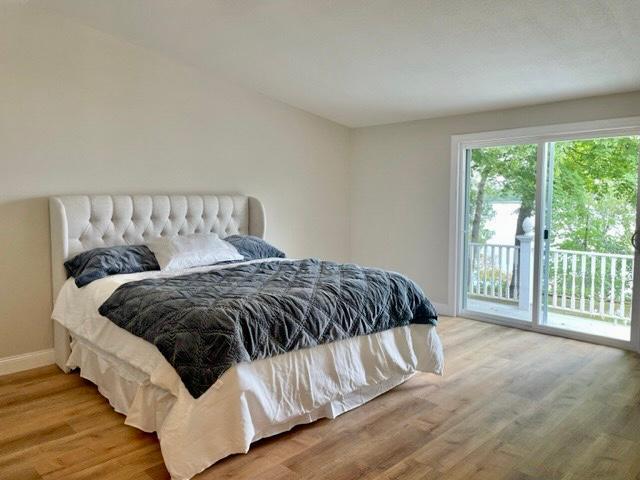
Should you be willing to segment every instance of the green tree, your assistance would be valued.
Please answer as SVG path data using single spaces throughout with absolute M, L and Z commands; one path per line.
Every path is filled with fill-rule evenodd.
M 553 246 L 557 248 L 614 253 L 630 253 L 629 239 L 635 228 L 635 218 L 638 158 L 640 145 L 640 137 L 619 137 L 559 142 L 554 145 L 552 232 Z M 522 225 L 525 218 L 534 214 L 535 202 L 537 145 L 512 145 L 504 147 L 490 147 L 473 150 L 471 161 L 472 178 L 470 192 L 471 241 L 486 241 L 493 233 L 485 227 L 494 214 L 491 204 L 497 200 L 509 200 L 519 203 L 516 236 L 523 233 Z
M 562 142 L 555 143 L 554 153 L 552 231 L 553 244 L 556 248 L 624 254 L 631 251 L 630 238 L 635 228 L 635 221 L 638 155 L 640 143 L 639 137 L 620 137 Z
M 474 243 L 481 241 L 486 241 L 493 233 L 485 227 L 486 223 L 493 218 L 495 214 L 487 197 L 494 198 L 497 193 L 491 184 L 499 170 L 499 161 L 500 153 L 498 149 L 488 148 L 486 149 L 477 149 L 472 151 L 472 166 L 470 178 L 471 183 L 469 205 L 472 205 L 471 216 L 471 230 L 470 241 Z

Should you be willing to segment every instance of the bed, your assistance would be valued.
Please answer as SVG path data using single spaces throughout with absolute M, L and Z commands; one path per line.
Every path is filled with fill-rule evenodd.
M 63 262 L 79 253 L 98 247 L 144 243 L 153 238 L 216 232 L 221 237 L 237 234 L 264 237 L 266 224 L 264 208 L 258 199 L 243 195 L 77 195 L 50 198 L 50 204 L 54 335 L 56 362 L 65 372 L 78 368 L 81 376 L 93 382 L 116 410 L 125 416 L 125 423 L 148 432 L 156 432 L 168 471 L 174 480 L 188 479 L 230 454 L 247 452 L 252 442 L 324 417 L 333 418 L 368 401 L 407 380 L 418 371 L 441 374 L 443 366 L 442 346 L 433 325 L 413 324 L 292 351 L 256 361 L 239 363 L 230 368 L 197 398 L 190 394 L 173 367 L 154 345 L 130 333 L 98 313 L 98 308 L 122 285 L 149 279 L 177 276 L 186 272 L 148 272 L 114 275 L 79 288 L 67 276 Z M 209 273 L 236 268 L 237 264 L 222 264 L 188 270 Z M 253 260 L 242 264 L 258 263 L 265 260 Z M 287 259 L 268 259 L 273 263 Z

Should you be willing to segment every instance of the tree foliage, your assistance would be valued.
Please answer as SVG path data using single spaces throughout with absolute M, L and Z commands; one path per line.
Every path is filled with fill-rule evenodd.
M 635 221 L 638 155 L 639 141 L 638 137 L 620 137 L 555 143 L 552 228 L 554 245 L 564 249 L 613 253 L 631 253 L 630 238 L 635 229 Z
M 640 137 L 617 137 L 559 142 L 552 145 L 554 154 L 551 238 L 554 248 L 615 253 L 630 253 L 629 239 L 635 228 L 635 217 L 637 182 L 637 172 Z M 494 234 L 486 227 L 493 214 L 492 203 L 499 201 L 513 201 L 519 204 L 516 236 L 522 233 L 522 220 L 535 213 L 537 145 L 512 145 L 503 147 L 493 147 L 473 149 L 471 158 L 469 210 L 472 241 L 485 241 Z

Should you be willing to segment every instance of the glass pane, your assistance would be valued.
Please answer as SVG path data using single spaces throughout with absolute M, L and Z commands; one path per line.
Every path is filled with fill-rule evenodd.
M 630 240 L 636 226 L 636 204 L 638 177 L 639 137 L 602 138 L 557 142 L 548 146 L 550 151 L 547 191 L 548 208 L 545 223 L 550 235 L 544 249 L 544 272 L 547 277 L 543 282 L 542 297 L 542 324 L 600 336 L 630 340 L 630 331 L 633 267 L 633 248 Z
M 535 205 L 537 145 L 508 145 L 497 147 L 474 148 L 467 151 L 467 187 L 465 209 L 465 273 L 463 296 L 463 305 L 466 310 L 524 321 L 531 321 L 532 316 L 533 268 L 533 233 Z

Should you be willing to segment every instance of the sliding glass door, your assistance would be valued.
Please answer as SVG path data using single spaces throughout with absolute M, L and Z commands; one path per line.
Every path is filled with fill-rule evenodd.
M 586 339 L 606 339 L 627 343 L 632 339 L 632 306 L 634 298 L 634 267 L 637 253 L 631 243 L 638 221 L 638 162 L 640 154 L 640 137 L 636 134 L 594 135 L 581 132 L 574 134 L 537 136 L 526 142 L 526 135 L 516 139 L 521 143 L 494 140 L 471 142 L 460 149 L 462 195 L 460 245 L 463 261 L 459 271 L 459 310 L 462 315 Z
M 533 289 L 533 231 L 535 214 L 537 145 L 532 144 L 507 145 L 466 149 L 467 187 L 465 217 L 465 241 L 466 263 L 463 301 L 465 310 L 528 322 L 532 321 Z
M 540 323 L 555 328 L 629 341 L 630 335 L 634 261 L 634 249 L 631 242 L 636 226 L 636 213 L 640 136 L 621 136 L 610 138 L 595 138 L 561 141 L 547 144 L 547 164 L 545 232 L 544 236 Z

